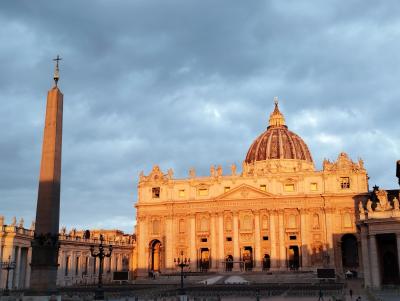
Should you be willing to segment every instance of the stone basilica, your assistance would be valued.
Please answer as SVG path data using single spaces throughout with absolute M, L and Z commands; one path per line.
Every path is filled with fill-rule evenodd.
M 136 246 L 138 275 L 145 275 L 150 271 L 166 273 L 176 269 L 173 259 L 182 255 L 190 259 L 190 270 L 232 271 L 245 270 L 261 271 L 296 270 L 314 270 L 319 267 L 334 268 L 340 273 L 350 270 L 363 274 L 360 240 L 356 225 L 357 221 L 358 203 L 364 204 L 369 197 L 367 173 L 361 159 L 354 163 L 346 153 L 340 153 L 335 162 L 323 161 L 323 170 L 316 170 L 312 157 L 306 144 L 299 136 L 289 130 L 276 100 L 274 109 L 269 118 L 269 124 L 266 130 L 254 140 L 247 153 L 240 173 L 233 164 L 229 173 L 223 172 L 222 167 L 211 167 L 209 177 L 197 176 L 194 169 L 190 169 L 188 178 L 182 179 L 174 178 L 172 169 L 164 173 L 155 165 L 148 176 L 141 173 L 138 186 Z

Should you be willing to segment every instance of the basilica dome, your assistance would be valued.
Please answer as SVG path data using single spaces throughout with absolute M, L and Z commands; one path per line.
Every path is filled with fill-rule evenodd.
M 253 163 L 257 161 L 261 161 L 273 159 L 288 159 L 301 160 L 313 164 L 312 158 L 306 143 L 297 135 L 289 130 L 285 123 L 284 115 L 279 110 L 277 101 L 275 98 L 275 107 L 273 112 L 271 113 L 267 130 L 262 133 L 251 145 L 247 153 L 245 161 L 247 163 Z

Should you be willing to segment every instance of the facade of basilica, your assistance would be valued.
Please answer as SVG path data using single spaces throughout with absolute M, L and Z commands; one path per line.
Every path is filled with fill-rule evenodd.
M 350 270 L 363 275 L 360 239 L 356 226 L 359 201 L 365 204 L 369 196 L 367 173 L 361 159 L 354 163 L 346 153 L 340 153 L 335 162 L 323 161 L 323 170 L 316 170 L 312 157 L 306 144 L 299 136 L 289 130 L 276 100 L 274 110 L 270 115 L 268 128 L 250 145 L 240 173 L 234 164 L 227 173 L 220 167 L 210 167 L 210 176 L 197 176 L 194 169 L 190 169 L 188 178 L 180 179 L 174 178 L 172 169 L 165 173 L 156 165 L 148 175 L 141 173 L 138 186 L 137 217 L 137 275 L 145 275 L 150 271 L 165 273 L 175 270 L 174 259 L 182 256 L 190 258 L 190 271 L 209 270 L 213 271 L 248 270 L 258 271 L 267 270 L 314 270 L 319 267 L 335 268 L 338 274 Z

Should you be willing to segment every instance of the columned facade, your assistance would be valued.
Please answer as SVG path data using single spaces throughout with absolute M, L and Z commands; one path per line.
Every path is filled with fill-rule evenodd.
M 287 128 L 285 121 L 276 104 L 271 115 L 268 128 L 250 146 L 240 172 L 234 163 L 225 173 L 222 166 L 211 166 L 209 175 L 196 175 L 195 169 L 191 167 L 187 178 L 175 178 L 172 168 L 164 172 L 156 164 L 146 176 L 143 171 L 139 176 L 137 209 L 138 275 L 145 275 L 152 270 L 151 256 L 141 256 L 142 252 L 155 240 L 160 241 L 163 246 L 161 272 L 177 271 L 173 261 L 182 252 L 191 259 L 190 271 L 226 271 L 249 270 L 258 271 L 314 270 L 318 268 L 335 268 L 338 273 L 345 273 L 347 267 L 359 272 L 357 251 L 351 254 L 351 246 L 360 241 L 356 226 L 356 205 L 359 200 L 365 201 L 368 196 L 367 173 L 361 160 L 353 162 L 346 153 L 340 153 L 336 161 L 323 160 L 323 170 L 316 170 L 308 148 L 302 139 Z M 343 265 L 341 244 L 345 245 L 345 264 Z

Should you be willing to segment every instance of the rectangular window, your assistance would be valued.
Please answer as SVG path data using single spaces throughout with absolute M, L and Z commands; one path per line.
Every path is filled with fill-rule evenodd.
M 186 193 L 185 195 L 185 191 L 186 190 L 183 189 L 179 190 L 179 197 L 185 197 Z
M 232 241 L 232 237 L 226 237 L 226 241 Z
M 349 189 L 350 187 L 350 181 L 349 177 L 341 177 L 340 180 L 340 185 L 341 189 Z
M 227 192 L 231 189 L 229 188 L 231 187 L 227 186 L 225 187 L 224 188 L 224 192 Z
M 201 238 L 201 242 L 207 242 L 207 238 Z
M 201 196 L 207 196 L 208 194 L 208 189 L 206 188 L 199 188 L 198 191 L 198 195 Z
M 260 190 L 266 191 L 267 189 L 266 190 L 266 186 L 267 185 L 264 184 L 260 185 Z
M 290 235 L 289 238 L 291 240 L 296 240 L 297 239 L 296 235 Z
M 152 190 L 152 197 L 155 198 L 159 198 L 160 196 L 160 187 L 153 187 Z
M 263 240 L 266 241 L 268 241 L 269 237 L 267 236 L 263 236 Z
M 295 185 L 291 183 L 287 184 L 284 184 L 284 191 L 287 192 L 294 192 L 295 190 Z
M 317 191 L 318 190 L 318 186 L 317 183 L 310 183 L 310 190 L 313 191 Z

